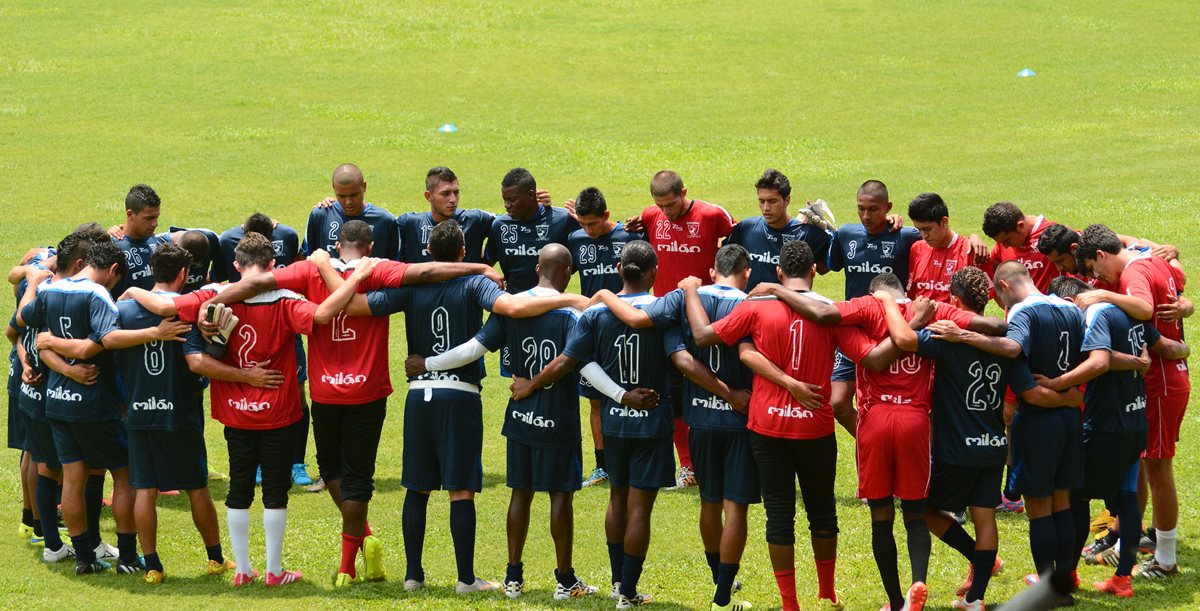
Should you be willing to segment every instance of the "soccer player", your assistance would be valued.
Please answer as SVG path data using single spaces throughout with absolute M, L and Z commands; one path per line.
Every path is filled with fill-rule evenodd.
M 275 587 L 300 581 L 302 574 L 282 568 L 283 537 L 286 529 L 289 450 L 295 435 L 292 425 L 301 418 L 297 384 L 292 377 L 296 367 L 292 336 L 299 333 L 311 334 L 316 325 L 329 324 L 348 302 L 359 282 L 369 275 L 377 260 L 368 258 L 334 294 L 317 306 L 288 291 L 274 291 L 231 307 L 241 324 L 230 338 L 222 363 L 248 370 L 259 364 L 273 364 L 285 376 L 278 388 L 260 388 L 241 382 L 213 379 L 211 398 L 213 417 L 224 424 L 230 462 L 230 483 L 227 498 L 227 524 L 236 562 L 235 587 L 245 586 L 257 579 L 258 572 L 252 568 L 249 555 L 249 507 L 253 500 L 256 468 L 261 465 L 264 527 L 266 544 L 266 586 Z M 201 306 L 216 295 L 221 287 L 211 287 L 173 298 L 134 289 L 125 295 L 160 317 L 178 315 L 183 322 L 194 322 L 208 314 Z M 244 278 L 269 273 L 275 253 L 268 238 L 250 231 L 237 246 L 235 264 Z
M 1063 225 L 1055 223 L 1049 225 L 1042 233 L 1037 244 L 1038 251 L 1045 255 L 1061 274 L 1079 278 L 1093 287 L 1108 290 L 1116 290 L 1116 286 L 1102 283 L 1094 277 L 1080 274 L 1076 264 L 1076 259 L 1080 238 L 1079 232 Z M 1158 245 L 1139 239 L 1118 235 L 1126 249 L 1133 251 L 1137 254 L 1148 254 L 1162 258 L 1176 267 L 1181 267 L 1178 258 L 1178 249 L 1171 245 Z
M 927 192 L 919 195 L 911 201 L 908 207 L 908 215 L 923 239 L 914 243 L 910 252 L 906 293 L 912 300 L 922 295 L 936 302 L 951 303 L 950 281 L 955 272 L 968 266 L 977 266 L 987 260 L 987 249 L 975 234 L 964 239 L 949 227 L 949 212 L 944 200 L 936 193 Z
M 186 281 L 181 292 L 186 293 L 196 290 L 211 282 L 212 270 L 221 265 L 221 253 L 219 236 L 211 230 L 200 228 L 193 229 L 171 226 L 168 230 L 172 241 L 190 253 L 192 257 Z
M 399 246 L 399 239 L 395 216 L 390 212 L 365 200 L 367 184 L 361 171 L 355 164 L 340 164 L 334 171 L 332 177 L 333 197 L 327 198 L 317 204 L 310 213 L 305 234 L 304 250 L 308 255 L 319 249 L 333 252 L 342 228 L 351 220 L 365 221 L 370 227 L 373 238 L 375 257 L 396 260 Z
M 507 439 L 507 484 L 512 490 L 507 519 L 508 564 L 503 584 L 505 594 L 514 600 L 524 592 L 523 552 L 529 528 L 531 503 L 536 492 L 548 492 L 550 499 L 550 528 L 556 555 L 554 599 L 561 600 L 595 594 L 598 590 L 577 577 L 572 564 L 574 492 L 580 489 L 581 465 L 580 428 L 574 375 L 565 380 L 537 391 L 524 400 L 510 400 L 506 409 L 502 433 Z M 531 379 L 563 351 L 569 334 L 579 316 L 579 311 L 571 308 L 560 308 L 532 318 L 516 319 L 493 315 L 474 338 L 439 355 L 427 358 L 415 354 L 408 357 L 406 368 L 409 375 L 421 375 L 429 371 L 453 370 L 477 361 L 486 351 L 494 351 L 507 344 L 517 358 L 511 365 L 514 377 Z M 558 295 L 565 290 L 573 273 L 571 252 L 559 244 L 546 244 L 539 253 L 539 285 L 521 294 L 531 296 Z
M 450 500 L 450 526 L 458 572 L 457 594 L 496 590 L 500 584 L 477 578 L 474 571 L 476 517 L 474 495 L 482 491 L 482 423 L 481 382 L 485 374 L 482 359 L 453 370 L 410 377 L 404 416 L 404 447 L 402 484 L 408 491 L 403 505 L 402 524 L 408 566 L 404 586 L 406 590 L 422 589 L 425 584 L 422 558 L 428 500 L 431 490 L 447 489 Z M 354 297 L 347 314 L 383 316 L 405 311 L 407 344 L 410 353 L 435 356 L 474 337 L 482 328 L 482 310 L 511 317 L 533 317 L 559 307 L 584 305 L 588 300 L 578 295 L 554 295 L 539 297 L 518 297 L 504 293 L 489 278 L 475 275 L 430 285 L 382 289 Z M 429 250 L 438 262 L 459 262 L 465 256 L 464 235 L 453 219 L 441 222 L 430 235 Z
M 597 187 L 589 187 L 580 192 L 576 200 L 567 202 L 565 208 L 574 208 L 577 220 L 582 227 L 568 235 L 568 246 L 573 259 L 575 269 L 579 271 L 581 292 L 589 298 L 600 290 L 619 291 L 623 285 L 618 270 L 622 247 L 633 240 L 645 240 L 644 233 L 626 231 L 623 223 L 612 221 L 604 195 Z M 603 395 L 590 386 L 586 380 L 581 380 L 580 393 L 590 401 L 590 425 L 594 443 L 595 469 L 581 485 L 586 487 L 607 481 L 600 412 Z
M 459 208 L 460 188 L 457 176 L 449 167 L 435 166 L 426 173 L 424 196 L 430 207 L 429 212 L 406 212 L 396 218 L 399 236 L 399 260 L 409 263 L 416 263 L 434 261 L 428 249 L 430 232 L 438 224 L 448 219 L 453 219 L 458 222 L 463 232 L 467 251 L 464 263 L 485 263 L 484 246 L 495 216 L 484 210 Z
M 1192 315 L 1194 308 L 1188 303 L 1181 306 L 1179 297 L 1185 279 L 1181 271 L 1157 257 L 1139 256 L 1123 248 L 1117 235 L 1104 225 L 1091 225 L 1081 235 L 1077 255 L 1080 268 L 1088 270 L 1101 281 L 1117 285 L 1120 292 L 1100 291 L 1084 293 L 1075 302 L 1085 308 L 1099 301 L 1111 302 L 1137 321 L 1150 321 L 1165 339 L 1182 340 L 1183 329 L 1182 318 Z M 1190 384 L 1186 359 L 1173 359 L 1152 353 L 1150 368 L 1145 377 L 1149 431 L 1143 464 L 1153 503 L 1153 521 L 1157 544 L 1153 557 L 1140 565 L 1135 573 L 1137 577 L 1160 578 L 1178 575 L 1175 552 L 1177 538 L 1178 500 L 1173 469 L 1175 450 L 1190 391 Z
M 495 218 L 488 236 L 486 256 L 488 260 L 498 263 L 505 277 L 507 291 L 512 294 L 523 292 L 537 285 L 538 279 L 536 271 L 537 259 L 541 247 L 549 243 L 557 243 L 566 246 L 569 234 L 579 228 L 579 224 L 572 218 L 567 210 L 554 208 L 539 202 L 536 180 L 525 168 L 514 168 L 505 175 L 500 186 L 506 213 Z
M 113 294 L 120 295 L 127 287 L 136 286 L 145 289 L 152 287 L 154 283 L 150 266 L 150 258 L 156 248 L 171 241 L 168 235 L 155 235 L 160 213 L 161 199 L 149 185 L 139 184 L 131 188 L 125 199 L 125 221 L 122 227 L 123 237 L 115 241 L 124 254 L 128 271 L 115 288 Z
M 916 229 L 905 227 L 897 229 L 898 217 L 888 216 L 893 206 L 885 183 L 877 180 L 866 180 L 859 188 L 856 195 L 859 223 L 849 223 L 842 226 L 835 232 L 829 251 L 828 270 L 845 272 L 845 300 L 869 295 L 868 286 L 879 273 L 894 273 L 905 286 L 908 280 L 909 260 L 912 245 L 920 241 L 921 235 Z M 852 436 L 856 435 L 856 415 L 852 404 L 855 393 L 855 363 L 838 352 L 834 362 L 830 402 L 838 423 Z
M 750 290 L 760 282 L 775 282 L 780 251 L 784 243 L 798 239 L 807 242 L 817 262 L 817 271 L 822 274 L 827 272 L 828 256 L 832 234 L 817 225 L 802 223 L 791 217 L 788 210 L 792 187 L 787 177 L 776 169 L 772 168 L 765 171 L 755 184 L 761 216 L 745 219 L 737 223 L 724 243 L 742 245 L 750 254 L 752 271 L 746 289 Z
M 547 387 L 582 363 L 586 364 L 580 372 L 602 391 L 606 385 L 595 371 L 614 380 L 620 388 L 606 400 L 601 414 L 611 486 L 605 528 L 617 610 L 648 604 L 653 597 L 636 592 L 650 542 L 651 513 L 659 489 L 672 484 L 671 413 L 656 407 L 658 397 L 667 393 L 666 352 L 678 345 L 678 340 L 655 329 L 631 329 L 600 304 L 586 310 L 570 334 L 566 349 L 531 380 L 514 379 L 512 398 L 519 400 L 528 397 L 534 390 Z M 622 249 L 620 268 L 624 284 L 621 294 L 631 305 L 645 307 L 656 301 L 649 291 L 655 282 L 657 258 L 649 242 L 633 240 Z

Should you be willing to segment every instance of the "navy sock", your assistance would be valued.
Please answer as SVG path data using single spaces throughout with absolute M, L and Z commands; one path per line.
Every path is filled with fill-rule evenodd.
M 730 604 L 732 587 L 740 565 L 735 563 L 719 563 L 718 567 L 716 583 L 716 588 L 713 601 L 716 605 L 723 606 Z
M 213 546 L 206 546 L 206 552 L 209 560 L 224 564 L 225 560 L 222 550 L 221 544 L 219 543 Z
M 872 521 L 872 551 L 881 577 L 881 581 L 893 609 L 900 609 L 904 602 L 904 594 L 900 587 L 898 568 L 898 553 L 892 530 L 893 526 L 893 521 Z
M 121 533 L 117 532 L 117 537 L 120 563 L 125 564 L 135 564 L 138 558 L 137 547 L 136 533 Z
M 405 579 L 423 582 L 425 578 L 422 564 L 423 546 L 426 527 L 427 506 L 429 495 L 408 491 L 405 498 L 402 513 L 402 529 L 407 566 Z
M 1118 494 L 1118 518 L 1121 525 L 1120 539 L 1121 549 L 1116 572 L 1117 576 L 1129 576 L 1136 560 L 1141 533 L 1141 513 L 1136 493 L 1123 491 Z
M 1030 520 L 1029 533 L 1030 547 L 1036 573 L 1040 575 L 1044 574 L 1046 570 L 1054 568 L 1057 542 L 1057 537 L 1055 521 L 1051 515 Z
M 465 499 L 450 502 L 450 527 L 456 561 L 458 576 L 458 580 L 466 584 L 473 584 L 476 579 L 473 569 L 473 563 L 475 547 L 476 523 L 476 510 L 474 501 Z
M 601 449 L 594 450 L 596 465 L 597 468 L 606 470 L 605 450 Z
M 31 508 L 23 508 L 22 515 L 22 524 L 26 526 L 35 526 L 35 520 L 34 522 L 33 512 Z
M 624 553 L 623 543 L 613 543 L 609 542 L 607 545 L 610 562 L 610 567 L 613 584 L 620 583 L 622 578 L 622 573 Z
M 965 558 L 969 561 L 973 560 L 975 552 L 975 542 L 969 534 L 955 521 L 940 538 L 945 543 L 953 549 L 957 551 Z
M 57 482 L 51 478 L 39 474 L 35 488 L 35 497 L 38 507 L 46 548 L 52 551 L 58 551 L 62 545 L 61 535 L 58 529 L 57 512 Z
M 104 475 L 90 475 L 86 481 L 85 490 L 85 498 L 86 522 L 88 531 L 92 536 L 90 548 L 95 548 L 101 543 L 100 524 L 103 497 Z
M 997 550 L 981 550 L 975 552 L 973 566 L 975 567 L 972 584 L 964 599 L 968 602 L 983 600 L 991 575 L 997 554 Z
M 86 531 L 77 535 L 71 537 L 73 545 L 76 551 L 76 559 L 78 565 L 89 565 L 95 563 L 97 559 L 94 548 L 90 545 L 91 540 L 91 533 Z
M 555 569 L 554 573 L 557 583 L 568 590 L 574 586 L 578 579 L 573 568 L 561 572 Z
M 711 553 L 706 551 L 705 553 L 706 561 L 710 569 L 712 576 L 712 581 L 715 585 L 718 580 L 718 572 L 720 561 L 720 557 L 719 553 Z
M 637 594 L 637 586 L 641 575 L 645 557 L 634 556 L 626 553 L 623 558 L 621 586 L 619 593 L 630 599 L 634 598 Z
M 507 566 L 505 580 L 507 582 L 519 582 L 523 583 L 523 563 L 514 564 L 510 563 Z
M 931 538 L 926 521 L 922 517 L 911 520 L 906 520 L 904 524 L 907 535 L 907 547 L 910 560 L 913 582 L 926 582 L 931 551 Z
M 156 570 L 160 572 L 164 572 L 163 566 L 157 553 L 152 553 L 146 554 L 143 557 L 147 570 Z
M 1073 509 L 1068 509 L 1056 512 L 1052 514 L 1056 531 L 1056 537 L 1055 568 L 1059 570 L 1075 570 L 1080 557 L 1081 545 L 1076 545 L 1077 538 L 1076 523 Z M 1087 509 L 1085 504 L 1083 511 L 1085 519 L 1087 519 Z

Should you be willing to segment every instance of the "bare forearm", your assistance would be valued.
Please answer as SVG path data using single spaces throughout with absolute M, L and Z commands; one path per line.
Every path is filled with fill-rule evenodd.
M 410 265 L 404 272 L 402 284 L 406 285 L 410 284 L 433 283 L 470 275 L 482 275 L 492 267 L 481 264 L 454 262 L 424 262 Z
M 966 344 L 992 354 L 1009 358 L 1017 358 L 1022 352 L 1021 344 L 1010 338 L 985 335 L 971 331 L 963 332 L 962 342 Z
M 712 371 L 702 365 L 687 351 L 680 351 L 671 355 L 671 359 L 678 370 L 694 383 L 708 392 L 727 400 L 730 396 L 730 389 L 727 384 L 717 378 Z
M 697 346 L 704 347 L 712 346 L 722 343 L 722 339 L 713 331 L 709 318 L 700 301 L 698 292 L 689 288 L 685 293 L 685 310 L 694 341 Z
M 248 383 L 248 377 L 245 370 L 228 365 L 206 354 L 190 354 L 185 357 L 190 370 L 195 374 L 208 377 L 212 379 L 237 383 Z
M 142 329 L 132 330 L 121 329 L 113 331 L 106 335 L 103 339 L 103 348 L 110 350 L 123 349 L 145 344 L 159 339 L 157 327 L 150 327 Z
M 1055 381 L 1055 389 L 1060 390 L 1084 384 L 1104 374 L 1109 370 L 1110 354 L 1107 350 L 1094 350 L 1088 353 L 1088 358 L 1073 369 L 1059 377 Z
M 777 366 L 766 357 L 756 350 L 746 350 L 744 349 L 739 352 L 739 358 L 744 365 L 751 369 L 754 373 L 779 386 L 786 388 L 788 383 L 793 379 L 785 373 Z
M 154 314 L 165 317 L 175 316 L 177 312 L 173 299 L 167 296 L 153 293 L 144 289 L 133 287 L 126 291 L 125 296 L 134 299 L 140 305 Z
M 66 358 L 79 359 L 90 359 L 104 349 L 104 347 L 89 339 L 75 339 L 54 337 L 50 337 L 44 347 L 45 350 L 52 351 Z
M 356 274 L 350 277 L 319 305 L 314 315 L 314 322 L 322 325 L 327 324 L 348 305 L 351 299 L 356 296 L 357 287 L 362 279 Z
M 784 302 L 792 309 L 806 318 L 823 325 L 832 325 L 841 323 L 841 315 L 836 306 L 812 299 L 796 291 L 783 288 L 772 291 L 772 295 Z
M 220 291 L 213 299 L 214 303 L 227 305 L 241 302 L 260 294 L 277 288 L 277 283 L 273 273 L 263 273 L 250 277 L 244 278 Z
M 1187 359 L 1190 355 L 1190 348 L 1186 343 L 1163 337 L 1149 349 L 1156 355 L 1164 359 L 1171 360 Z
M 560 354 L 544 368 L 535 377 L 531 379 L 531 386 L 535 389 L 543 388 L 554 383 L 572 371 L 576 365 L 577 361 L 565 355 Z

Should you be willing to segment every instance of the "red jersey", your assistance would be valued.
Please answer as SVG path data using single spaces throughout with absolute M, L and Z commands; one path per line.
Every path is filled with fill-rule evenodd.
M 677 288 L 679 281 L 689 276 L 697 276 L 706 284 L 710 283 L 708 271 L 712 266 L 723 239 L 731 233 L 735 225 L 734 219 L 724 208 L 699 200 L 693 200 L 690 209 L 677 220 L 669 220 L 660 208 L 654 205 L 647 207 L 641 215 L 648 241 L 654 248 L 658 257 L 658 271 L 653 289 L 655 294 L 660 297 Z
M 1022 263 L 1028 270 L 1036 287 L 1043 293 L 1048 292 L 1048 287 L 1051 280 L 1060 275 L 1057 269 L 1051 261 L 1036 248 L 1043 231 L 1053 223 L 1045 220 L 1043 216 L 1039 215 L 1025 243 L 1017 248 L 1002 245 L 998 243 L 993 247 L 988 260 L 988 271 L 989 276 L 993 274 L 997 266 L 1006 261 L 1016 260 Z
M 1147 255 L 1136 258 L 1126 266 L 1119 279 L 1120 292 L 1144 300 L 1156 309 L 1159 305 L 1174 302 L 1183 286 L 1176 281 L 1183 281 L 1183 275 L 1161 258 Z M 1152 353 L 1150 369 L 1145 374 L 1146 397 L 1162 397 L 1168 394 L 1189 392 L 1190 388 L 1186 359 L 1174 360 L 1165 360 Z M 1182 341 L 1183 329 L 1181 321 L 1162 320 L 1154 316 L 1150 322 L 1166 338 Z
M 388 363 L 389 317 L 349 316 L 340 311 L 329 325 L 315 325 L 309 340 L 309 380 L 312 398 L 315 402 L 342 405 L 362 405 L 390 395 L 393 391 Z M 279 288 L 300 293 L 315 303 L 323 302 L 331 293 L 316 266 L 305 260 L 271 271 Z M 364 292 L 380 288 L 400 286 L 407 264 L 393 261 L 381 261 L 369 276 L 358 285 L 358 292 Z M 347 263 L 334 259 L 332 263 L 345 279 L 352 274 L 359 261 Z
M 786 389 L 757 374 L 753 377 L 747 427 L 754 432 L 771 437 L 793 439 L 813 439 L 831 435 L 834 431 L 834 419 L 829 402 L 835 343 L 834 327 L 819 325 L 804 318 L 777 298 L 749 299 L 739 304 L 724 318 L 714 323 L 713 329 L 727 345 L 732 346 L 749 335 L 758 350 L 785 373 L 796 380 L 821 386 L 820 394 L 827 400 L 818 410 L 811 410 L 799 404 Z M 828 299 L 814 293 L 806 293 L 811 297 L 829 304 Z
M 908 297 L 914 299 L 919 296 L 924 296 L 934 301 L 950 303 L 950 279 L 957 270 L 971 265 L 972 257 L 968 241 L 955 233 L 949 245 L 943 248 L 934 248 L 924 240 L 916 241 L 911 248 L 909 258 L 908 286 L 906 290 Z
M 296 372 L 295 334 L 312 332 L 316 305 L 289 291 L 276 290 L 252 298 L 243 303 L 230 306 L 240 322 L 230 339 L 223 363 L 246 370 L 266 361 L 268 368 L 281 371 L 285 380 L 278 389 L 257 388 L 251 385 L 217 380 L 212 380 L 211 403 L 211 416 L 226 426 L 239 429 L 264 430 L 278 429 L 296 422 L 302 415 Z M 210 286 L 173 299 L 180 320 L 194 323 L 198 321 L 201 305 L 216 295 L 222 286 Z
M 856 376 L 857 400 L 860 410 L 879 404 L 902 404 L 929 410 L 931 405 L 933 361 L 910 353 L 893 362 L 887 371 L 875 372 L 866 367 L 858 366 Z M 872 296 L 864 296 L 835 304 L 842 316 L 842 324 L 836 328 L 838 344 L 845 356 L 858 363 L 881 341 L 889 335 L 882 304 Z M 942 303 L 936 303 L 934 320 L 950 320 L 965 329 L 974 317 L 973 313 Z M 899 305 L 906 319 L 911 319 L 912 313 L 908 301 Z

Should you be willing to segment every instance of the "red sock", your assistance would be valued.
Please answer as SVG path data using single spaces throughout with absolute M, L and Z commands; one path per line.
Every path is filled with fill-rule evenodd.
M 799 607 L 797 598 L 795 576 L 795 569 L 790 570 L 778 571 L 774 572 L 781 598 L 783 611 L 799 611 Z
M 674 428 L 673 441 L 678 454 L 681 467 L 685 467 L 692 468 L 693 466 L 688 439 L 689 427 L 681 416 L 674 419 Z
M 342 543 L 341 564 L 339 572 L 348 574 L 352 578 L 356 577 L 355 560 L 358 552 L 362 545 L 363 538 L 342 533 Z
M 836 558 L 825 560 L 815 559 L 819 587 L 819 591 L 818 595 L 819 599 L 826 599 L 834 601 L 836 597 L 834 586 L 835 582 L 835 574 Z
M 365 537 L 373 535 L 372 531 L 369 525 L 369 523 L 365 522 L 364 523 L 363 536 Z

